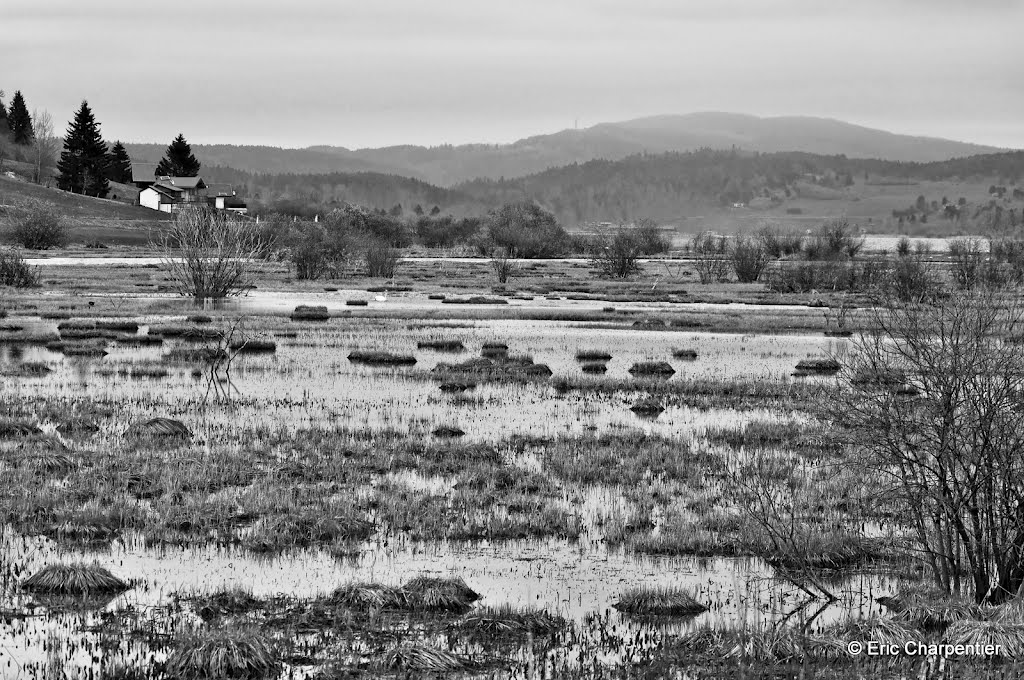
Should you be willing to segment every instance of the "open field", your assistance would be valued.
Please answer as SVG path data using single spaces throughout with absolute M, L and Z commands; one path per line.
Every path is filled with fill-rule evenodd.
M 506 286 L 497 288 L 488 262 L 419 259 L 402 262 L 395 278 L 296 281 L 285 264 L 262 263 L 249 295 L 200 307 L 171 293 L 165 264 L 59 260 L 43 265 L 40 289 L 0 289 L 0 468 L 2 649 L 22 677 L 212 677 L 200 663 L 220 655 L 240 662 L 220 675 L 277 678 L 404 677 L 650 678 L 661 677 L 918 677 L 939 663 L 935 658 L 849 657 L 845 646 L 882 628 L 898 638 L 939 641 L 945 630 L 905 617 L 875 599 L 920 587 L 925 564 L 906 544 L 910 528 L 898 515 L 868 511 L 863 481 L 844 464 L 845 444 L 819 411 L 837 387 L 830 375 L 799 369 L 846 356 L 854 339 L 828 336 L 830 305 L 853 305 L 845 328 L 853 334 L 871 327 L 866 296 L 768 292 L 763 284 L 699 283 L 690 260 L 652 261 L 628 282 L 597 281 L 585 261 L 526 262 Z M 802 466 L 810 481 L 793 514 L 802 549 L 796 555 L 771 540 L 736 494 L 737 472 L 757 461 Z M 1019 670 L 1012 659 L 951 660 L 944 677 L 1011 677 Z M 299 305 L 326 307 L 319 321 L 294 313 Z M 976 611 L 985 620 L 1020 611 L 1006 606 Z M 812 591 L 794 565 L 813 564 Z M 43 570 L 55 564 L 78 565 L 66 572 Z

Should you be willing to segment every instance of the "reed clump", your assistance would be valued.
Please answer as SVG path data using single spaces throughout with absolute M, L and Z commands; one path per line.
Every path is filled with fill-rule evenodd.
M 48 565 L 25 580 L 21 585 L 24 590 L 37 593 L 65 595 L 86 595 L 119 593 L 129 589 L 128 584 L 97 563 L 79 563 Z
M 462 352 L 465 348 L 464 344 L 458 340 L 430 340 L 426 341 L 421 341 L 417 343 L 417 348 L 421 349 L 444 352 Z
M 187 679 L 240 678 L 252 679 L 274 677 L 280 672 L 281 664 L 272 642 L 255 628 L 241 627 L 225 627 L 217 629 L 182 635 L 175 641 L 174 650 L 169 656 L 166 663 L 166 672 L 171 677 Z
M 382 351 L 357 350 L 352 352 L 348 355 L 348 359 L 351 363 L 378 366 L 397 366 L 414 365 L 417 361 L 415 356 L 398 354 Z
M 705 612 L 708 608 L 696 600 L 691 593 L 684 589 L 673 587 L 637 587 L 626 590 L 612 606 L 620 612 L 635 615 L 663 616 L 665 615 L 690 616 Z
M 294 321 L 324 321 L 329 320 L 330 315 L 326 306 L 299 305 L 293 311 L 290 318 Z
M 649 361 L 635 363 L 629 368 L 629 373 L 635 376 L 660 376 L 667 377 L 675 374 L 675 370 L 668 362 L 662 361 Z

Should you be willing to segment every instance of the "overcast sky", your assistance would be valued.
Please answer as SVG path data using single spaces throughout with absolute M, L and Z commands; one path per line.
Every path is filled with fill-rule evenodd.
M 10 96 L 19 88 L 30 106 L 50 110 L 61 132 L 83 98 L 89 101 L 107 139 L 168 143 L 180 130 L 192 142 L 299 146 L 329 144 L 351 147 L 506 141 L 571 127 L 666 113 L 726 111 L 768 115 L 821 115 L 893 131 L 1024 148 L 1024 0 L 323 0 L 177 0 L 169 4 L 129 0 L 0 0 L 0 87 Z

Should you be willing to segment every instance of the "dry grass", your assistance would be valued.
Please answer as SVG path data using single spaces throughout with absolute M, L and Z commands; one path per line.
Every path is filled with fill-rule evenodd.
M 414 365 L 417 361 L 415 356 L 395 354 L 382 351 L 353 351 L 348 355 L 348 359 L 351 363 L 378 366 L 397 366 Z
M 640 416 L 655 417 L 665 410 L 664 405 L 656 399 L 648 397 L 639 401 L 629 409 Z
M 1000 621 L 982 621 L 969 619 L 955 622 L 950 625 L 943 635 L 943 643 L 955 645 L 998 646 L 1000 650 L 999 656 L 1013 658 L 1019 658 L 1024 657 L 1024 625 L 1017 623 L 1011 623 Z
M 629 370 L 629 373 L 635 376 L 670 376 L 676 373 L 669 363 L 665 362 L 650 361 L 648 362 L 642 362 L 634 363 Z
M 403 644 L 387 652 L 380 661 L 380 666 L 390 671 L 409 671 L 439 673 L 447 673 L 468 670 L 474 666 L 471 662 L 445 650 L 422 645 L 408 644 Z
M 426 341 L 421 341 L 417 343 L 417 348 L 421 349 L 444 352 L 459 352 L 465 349 L 464 344 L 458 340 L 430 340 Z
M 157 417 L 148 420 L 136 423 L 130 426 L 126 432 L 126 436 L 192 439 L 192 432 L 180 421 L 161 417 Z
M 944 628 L 960 621 L 982 618 L 983 612 L 978 605 L 952 597 L 945 593 L 927 588 L 908 588 L 893 596 L 881 597 L 876 600 L 888 609 L 895 620 L 924 629 L 933 629 Z
M 292 311 L 291 318 L 294 321 L 325 321 L 329 319 L 330 315 L 326 306 L 319 306 L 299 305 Z
M 472 634 L 493 636 L 516 635 L 531 633 L 537 635 L 549 635 L 565 629 L 568 623 L 560 617 L 553 616 L 545 611 L 527 608 L 519 609 L 506 604 L 495 608 L 483 608 L 469 613 L 459 624 L 459 630 Z
M 634 615 L 648 615 L 652 616 L 671 615 L 694 615 L 707 611 L 707 607 L 699 602 L 686 590 L 673 587 L 640 587 L 629 589 L 621 595 L 613 607 L 619 611 Z
M 575 356 L 576 360 L 582 362 L 606 362 L 612 359 L 612 355 L 608 352 L 597 350 L 579 350 Z
M 798 362 L 795 368 L 797 372 L 808 374 L 833 374 L 839 371 L 841 367 L 839 363 L 832 359 L 805 359 Z
M 174 650 L 167 659 L 166 670 L 169 677 L 188 679 L 255 678 L 276 677 L 282 667 L 270 640 L 254 629 L 227 627 L 215 630 L 181 636 L 176 642 Z
M 97 564 L 74 563 L 70 564 L 49 565 L 31 576 L 22 583 L 22 588 L 31 592 L 47 594 L 78 595 L 87 595 L 122 592 L 129 589 L 129 585 L 106 569 Z

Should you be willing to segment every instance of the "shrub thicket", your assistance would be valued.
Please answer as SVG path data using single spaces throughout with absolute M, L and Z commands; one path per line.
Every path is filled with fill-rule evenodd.
M 742 283 L 752 283 L 757 281 L 760 277 L 769 260 L 768 253 L 760 239 L 751 237 L 744 234 L 739 234 L 732 241 L 729 253 L 738 281 Z
M 38 267 L 29 266 L 21 255 L 12 249 L 0 250 L 0 285 L 10 286 L 18 288 L 36 287 L 40 285 L 40 273 Z
M 68 243 L 69 231 L 63 218 L 55 206 L 41 202 L 31 202 L 20 207 L 14 212 L 11 233 L 12 238 L 24 248 L 36 250 L 43 250 L 62 247 Z
M 506 203 L 499 209 L 488 214 L 486 219 L 487 231 L 487 240 L 491 247 L 503 248 L 524 258 L 541 258 L 558 257 L 565 253 L 568 243 L 568 237 L 565 231 L 557 222 L 554 215 L 532 202 Z
M 595 245 L 590 261 L 601 277 L 624 279 L 633 275 L 639 271 L 638 257 L 644 250 L 644 239 L 638 234 L 623 230 L 619 230 L 613 237 L 605 237 Z

